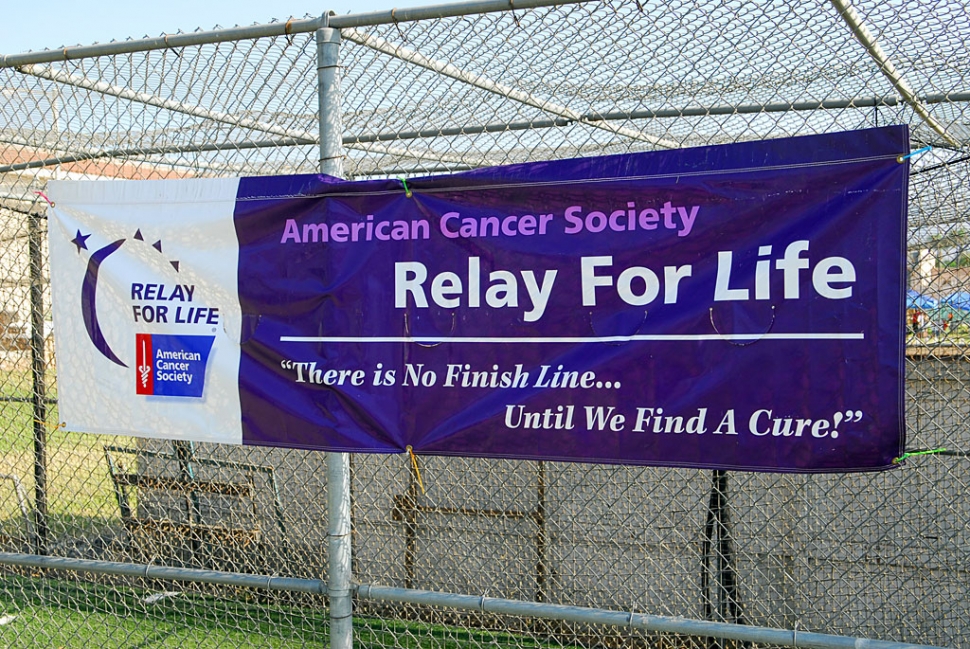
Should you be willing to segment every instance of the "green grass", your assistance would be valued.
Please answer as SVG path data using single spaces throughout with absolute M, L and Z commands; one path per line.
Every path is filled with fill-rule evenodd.
M 57 428 L 57 407 L 49 405 L 45 425 L 47 432 L 47 496 L 50 530 L 54 537 L 94 533 L 99 529 L 119 524 L 120 515 L 104 454 L 104 444 L 128 445 L 132 439 L 70 432 Z M 33 508 L 34 494 L 34 424 L 32 404 L 18 401 L 0 401 L 0 473 L 18 476 L 27 494 L 29 510 Z M 0 537 L 19 538 L 25 535 L 23 518 L 11 480 L 2 480 L 0 484 Z M 10 373 L 0 373 L 5 380 L 0 391 L 6 397 L 25 397 L 24 381 L 15 381 Z M 25 392 L 29 396 L 29 384 Z
M 158 591 L 7 574 L 0 576 L 0 617 L 16 616 L 12 621 L 0 627 L 0 648 L 64 647 L 123 647 L 132 648 L 193 647 L 203 648 L 254 647 L 282 648 L 328 646 L 327 612 L 320 597 L 300 596 L 301 606 L 285 603 L 289 597 L 268 595 L 260 599 L 255 591 L 233 590 L 231 600 L 189 590 L 148 604 L 144 599 Z M 359 617 L 355 619 L 355 645 L 362 648 L 453 649 L 476 647 L 515 647 L 519 649 L 564 648 L 558 643 L 545 645 L 528 636 L 417 622 Z
M 222 599 L 198 593 L 185 592 L 148 604 L 144 599 L 156 591 L 8 575 L 0 579 L 0 616 L 16 616 L 12 621 L 0 628 L 0 646 L 9 648 L 58 647 L 288 647 L 325 646 L 327 634 L 326 612 L 323 608 L 307 609 L 246 601 Z
M 85 535 L 120 524 L 120 514 L 109 475 L 103 449 L 105 444 L 127 445 L 131 439 L 75 433 L 57 428 L 58 412 L 55 404 L 48 404 L 45 425 L 47 432 L 47 494 L 50 530 L 53 537 Z M 32 388 L 29 363 L 23 358 L 16 362 L 4 361 L 0 366 L 0 396 L 10 400 L 0 401 L 0 474 L 12 474 L 20 477 L 32 510 L 34 497 L 34 422 L 32 405 L 29 401 Z M 25 538 L 24 522 L 11 481 L 3 479 L 0 483 L 0 538 Z M 54 395 L 54 372 L 52 368 L 47 371 L 48 397 Z
M 76 433 L 56 429 L 57 411 L 52 407 L 47 420 L 47 496 L 50 528 L 53 535 L 82 534 L 94 531 L 100 526 L 116 524 L 120 517 L 103 450 L 104 444 L 126 444 L 130 439 Z M 34 497 L 34 459 L 33 421 L 30 404 L 6 402 L 0 404 L 0 472 L 20 477 L 32 509 Z M 15 535 L 23 533 L 23 519 L 11 481 L 0 481 L 0 534 Z

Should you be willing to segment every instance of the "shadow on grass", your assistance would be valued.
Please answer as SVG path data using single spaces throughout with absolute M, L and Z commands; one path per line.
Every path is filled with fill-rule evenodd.
M 89 559 L 124 560 L 123 554 L 125 533 L 119 517 L 96 516 L 57 513 L 48 515 L 48 552 L 53 555 L 77 557 Z M 0 551 L 34 553 L 37 533 L 33 510 L 29 510 L 29 520 L 25 520 L 19 509 L 14 512 L 0 514 Z

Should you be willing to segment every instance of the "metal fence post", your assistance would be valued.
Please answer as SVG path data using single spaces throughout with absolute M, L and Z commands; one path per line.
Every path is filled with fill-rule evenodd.
M 28 242 L 30 285 L 30 304 L 32 375 L 32 401 L 34 446 L 35 514 L 34 527 L 36 531 L 35 547 L 38 554 L 46 555 L 49 539 L 47 479 L 47 426 L 46 365 L 43 298 L 43 262 L 41 218 L 32 213 L 28 215 Z
M 337 177 L 343 177 L 343 154 L 340 88 L 339 54 L 341 37 L 340 30 L 326 27 L 316 30 L 319 115 L 320 143 L 320 172 Z M 329 16 L 324 15 L 323 20 L 325 25 Z
M 353 645 L 352 558 L 350 478 L 349 455 L 345 453 L 327 453 L 328 533 L 329 545 L 328 568 L 328 587 L 330 606 L 330 645 L 332 649 L 350 649 Z M 321 21 L 322 27 L 316 31 L 320 140 L 320 172 L 341 178 L 343 171 L 342 126 L 341 122 L 339 56 L 341 36 L 339 30 L 327 27 L 329 15 L 325 14 Z

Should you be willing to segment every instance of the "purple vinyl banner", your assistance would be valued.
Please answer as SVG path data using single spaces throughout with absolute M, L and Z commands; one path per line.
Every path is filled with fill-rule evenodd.
M 899 127 L 688 149 L 514 165 L 436 177 L 348 182 L 317 176 L 242 178 L 234 216 L 239 245 L 238 290 L 242 316 L 239 380 L 243 443 L 352 452 L 424 454 L 800 472 L 864 471 L 890 468 L 903 450 L 903 331 L 908 160 L 908 130 Z

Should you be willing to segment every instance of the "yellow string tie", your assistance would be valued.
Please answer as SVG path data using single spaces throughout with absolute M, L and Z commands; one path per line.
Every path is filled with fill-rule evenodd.
M 60 422 L 62 423 L 55 424 L 53 428 L 50 429 L 50 432 L 54 432 L 58 430 L 66 427 L 66 422 Z M 42 421 L 38 419 L 34 418 L 33 422 L 45 427 L 49 424 L 45 421 Z
M 414 452 L 412 446 L 408 445 L 406 449 L 410 457 L 413 468 L 417 478 L 418 484 L 421 490 L 422 495 L 426 494 L 416 454 Z

